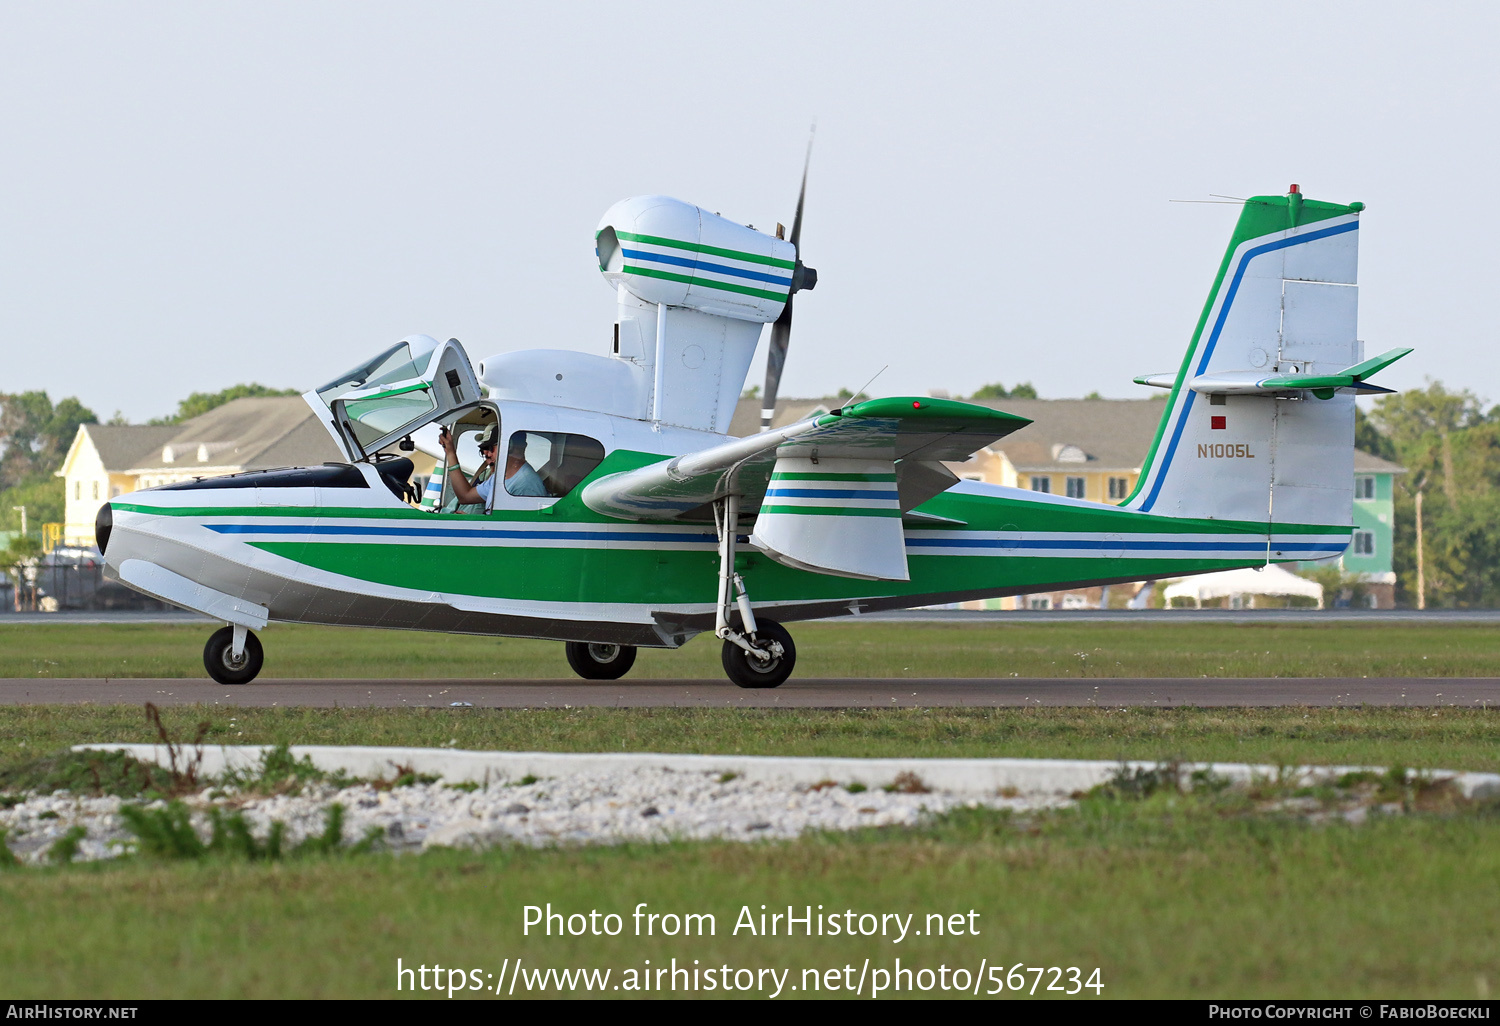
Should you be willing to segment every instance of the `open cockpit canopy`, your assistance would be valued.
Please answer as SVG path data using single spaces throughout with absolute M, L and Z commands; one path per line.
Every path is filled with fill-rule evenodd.
M 480 389 L 464 348 L 455 338 L 441 344 L 428 335 L 413 335 L 323 386 L 303 395 L 350 461 L 363 460 L 417 428 L 480 398 Z

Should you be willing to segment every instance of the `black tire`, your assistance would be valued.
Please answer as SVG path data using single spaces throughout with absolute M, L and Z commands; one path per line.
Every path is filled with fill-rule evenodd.
M 610 644 L 569 642 L 565 644 L 566 657 L 571 668 L 582 678 L 594 680 L 614 680 L 624 676 L 634 664 L 637 654 L 637 647 Z
M 796 649 L 790 634 L 781 624 L 769 619 L 757 618 L 757 632 L 751 636 L 752 641 L 779 642 L 783 650 L 781 657 L 765 662 L 759 661 L 729 640 L 723 641 L 722 662 L 726 673 L 732 682 L 743 688 L 775 688 L 787 680 L 796 664 Z
M 224 627 L 217 631 L 209 638 L 204 650 L 204 665 L 210 677 L 220 684 L 227 685 L 245 684 L 255 679 L 263 665 L 263 649 L 255 633 L 247 631 L 244 651 L 239 661 L 232 658 L 233 627 Z

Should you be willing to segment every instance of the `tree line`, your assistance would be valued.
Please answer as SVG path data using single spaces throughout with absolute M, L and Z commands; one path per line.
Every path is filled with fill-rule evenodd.
M 65 504 L 63 480 L 55 477 L 81 425 L 100 423 L 98 416 L 75 397 L 65 398 L 54 404 L 45 390 L 0 394 L 0 531 L 18 533 L 21 529 L 21 514 L 15 507 L 24 507 L 30 544 L 17 537 L 19 548 L 29 551 L 39 546 L 42 523 L 63 521 Z M 195 392 L 179 402 L 174 413 L 147 421 L 153 425 L 170 425 L 185 422 L 233 399 L 250 396 L 282 396 L 299 394 L 294 390 L 280 390 L 253 383 L 240 384 L 212 393 Z M 117 412 L 109 424 L 128 423 Z
M 1449 391 L 1439 382 L 1429 381 L 1427 387 L 1379 397 L 1369 416 L 1357 415 L 1356 447 L 1404 466 L 1408 472 L 1396 477 L 1394 567 L 1398 577 L 1398 601 L 1411 607 L 1417 604 L 1416 496 L 1421 492 L 1426 605 L 1456 608 L 1492 608 L 1500 605 L 1500 405 L 1484 410 L 1484 402 L 1469 390 Z

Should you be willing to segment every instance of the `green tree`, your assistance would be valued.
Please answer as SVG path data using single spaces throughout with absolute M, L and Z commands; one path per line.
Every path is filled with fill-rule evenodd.
M 1361 447 L 1403 464 L 1408 471 L 1396 488 L 1395 565 L 1402 600 L 1415 605 L 1416 591 L 1415 492 L 1424 492 L 1423 523 L 1427 601 L 1432 606 L 1488 607 L 1500 604 L 1500 420 L 1483 410 L 1483 402 L 1470 391 L 1449 392 L 1441 383 L 1429 381 L 1426 388 L 1380 397 L 1365 425 L 1378 430 L 1375 438 L 1355 427 Z
M 0 492 L 0 531 L 19 532 L 21 527 L 21 516 L 16 507 L 25 507 L 28 534 L 40 539 L 42 523 L 63 522 L 65 507 L 65 482 L 48 472 L 32 476 L 12 487 Z
M 81 424 L 98 422 L 97 416 L 74 397 L 64 399 L 54 406 L 44 390 L 0 395 L 0 473 L 0 489 L 10 488 L 36 475 L 46 475 L 58 469 Z
M 1014 398 L 1034 399 L 1038 397 L 1037 391 L 1031 383 L 1027 382 L 1020 383 L 1013 389 L 1007 389 L 999 382 L 983 385 L 969 397 L 975 400 L 1000 400 Z
M 245 397 L 271 397 L 292 396 L 300 394 L 297 389 L 275 389 L 256 383 L 235 385 L 214 393 L 194 392 L 179 403 L 176 413 L 170 416 L 152 419 L 149 423 L 155 425 L 165 425 L 178 424 L 207 412 L 232 400 Z

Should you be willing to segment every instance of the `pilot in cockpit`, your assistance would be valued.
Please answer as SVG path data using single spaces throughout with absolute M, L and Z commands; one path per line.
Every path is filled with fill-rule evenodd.
M 454 435 L 446 426 L 440 430 L 439 441 L 445 452 L 448 480 L 456 505 L 453 511 L 461 513 L 482 513 L 486 511 L 493 494 L 499 426 L 491 423 L 478 434 L 477 443 L 482 462 L 471 480 L 464 473 L 459 465 Z

